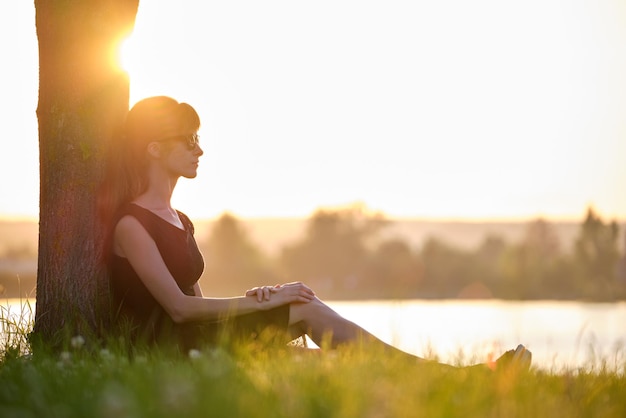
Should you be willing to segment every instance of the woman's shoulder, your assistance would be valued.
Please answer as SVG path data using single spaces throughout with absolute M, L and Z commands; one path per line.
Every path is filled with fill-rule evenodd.
M 148 230 L 139 219 L 131 215 L 125 215 L 120 217 L 115 226 L 114 232 L 114 236 L 117 237 L 127 235 L 135 236 L 139 234 L 143 231 L 148 231 Z
M 114 225 L 116 229 L 119 227 L 125 228 L 132 227 L 130 228 L 141 226 L 146 230 L 150 231 L 154 222 L 152 213 L 138 205 L 132 203 L 128 203 L 124 205 L 117 211 Z

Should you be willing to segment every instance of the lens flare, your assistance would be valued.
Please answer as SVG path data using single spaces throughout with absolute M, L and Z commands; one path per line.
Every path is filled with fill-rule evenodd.
M 133 70 L 137 68 L 136 56 L 137 58 L 135 43 L 131 34 L 127 37 L 121 41 L 118 50 L 118 60 L 120 67 L 130 75 L 132 76 Z

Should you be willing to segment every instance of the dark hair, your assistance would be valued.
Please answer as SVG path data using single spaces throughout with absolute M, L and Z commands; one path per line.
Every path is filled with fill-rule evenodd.
M 122 205 L 126 204 L 145 191 L 148 185 L 147 180 L 147 161 L 146 147 L 150 142 L 198 130 L 200 126 L 200 119 L 194 108 L 186 103 L 180 103 L 168 96 L 157 96 L 144 99 L 136 103 L 128 113 L 120 135 L 116 136 L 110 143 L 105 163 L 105 175 L 99 195 L 99 215 L 107 228 L 111 228 L 116 213 Z

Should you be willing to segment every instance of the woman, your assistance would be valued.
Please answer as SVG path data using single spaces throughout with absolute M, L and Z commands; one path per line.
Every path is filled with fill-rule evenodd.
M 249 289 L 243 296 L 227 298 L 204 297 L 198 283 L 204 264 L 193 236 L 193 225 L 186 215 L 172 208 L 170 200 L 178 179 L 196 177 L 199 159 L 204 153 L 198 141 L 199 118 L 192 106 L 161 95 L 145 99 L 137 103 L 128 113 L 121 142 L 114 151 L 116 164 L 111 171 L 106 185 L 109 219 L 111 226 L 109 265 L 117 319 L 130 325 L 135 339 L 151 342 L 172 341 L 187 349 L 203 342 L 216 342 L 219 338 L 230 337 L 252 338 L 268 329 L 278 330 L 289 335 L 284 341 L 306 334 L 319 345 L 328 344 L 333 347 L 346 343 L 364 340 L 383 347 L 387 350 L 399 352 L 338 314 L 317 298 L 312 289 L 299 282 Z M 528 357 L 530 353 L 520 346 L 515 354 Z M 515 356 L 511 350 L 506 357 Z

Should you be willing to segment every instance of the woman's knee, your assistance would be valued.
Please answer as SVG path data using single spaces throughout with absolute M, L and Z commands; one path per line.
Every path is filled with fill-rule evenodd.
M 316 297 L 313 301 L 306 303 L 295 303 L 290 305 L 290 324 L 302 323 L 303 322 L 310 325 L 311 321 L 338 315 L 329 307 Z

